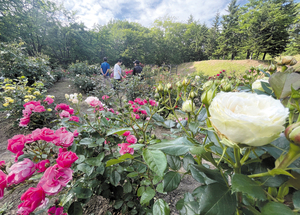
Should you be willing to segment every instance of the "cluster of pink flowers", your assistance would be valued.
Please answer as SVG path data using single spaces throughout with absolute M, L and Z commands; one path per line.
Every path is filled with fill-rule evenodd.
M 111 98 L 107 95 L 103 95 L 102 98 L 104 100 Z
M 121 148 L 120 149 L 119 153 L 122 155 L 126 154 L 127 153 L 132 154 L 133 156 L 134 152 L 134 149 L 129 147 L 131 145 L 137 143 L 137 138 L 133 135 L 131 135 L 130 131 L 127 131 L 122 135 L 126 137 L 126 139 L 127 143 L 122 143 L 117 145 Z
M 148 102 L 146 99 L 143 100 L 139 98 L 137 98 L 133 101 L 130 100 L 128 103 L 131 104 L 132 109 L 133 107 L 133 112 L 135 113 L 139 113 L 144 115 L 147 116 L 147 114 L 146 110 L 141 109 L 143 105 L 147 104 L 149 102 L 150 105 L 153 106 L 157 106 L 157 102 L 155 100 L 151 100 L 151 98 Z M 138 118 L 140 118 L 139 114 L 132 114 L 132 118 L 140 119 Z
M 78 117 L 72 114 L 74 114 L 74 109 L 72 108 L 70 108 L 70 106 L 64 103 L 59 103 L 61 104 L 56 105 L 55 110 L 59 112 L 59 115 L 61 119 L 65 118 L 69 118 L 69 121 L 72 121 L 79 122 L 79 117 Z
M 126 75 L 134 73 L 133 72 L 133 70 L 128 70 L 130 71 L 125 71 L 125 73 Z
M 43 105 L 42 106 L 40 101 L 31 101 L 29 102 L 28 102 L 23 105 L 25 109 L 22 111 L 23 115 L 23 116 L 20 120 L 19 126 L 24 127 L 26 127 L 30 122 L 30 117 L 33 112 L 37 112 L 39 113 L 47 111 Z
M 101 111 L 104 110 L 104 106 L 102 102 L 96 97 L 90 96 L 91 97 L 87 97 L 87 99 L 85 101 L 86 103 L 93 107 L 97 110 Z
M 16 163 L 10 167 L 8 176 L 0 170 L 0 199 L 3 198 L 5 188 L 17 184 L 21 183 L 32 176 L 36 172 L 44 172 L 44 173 L 36 188 L 30 187 L 21 197 L 22 202 L 18 207 L 18 214 L 24 215 L 28 215 L 36 209 L 47 205 L 49 200 L 46 197 L 46 195 L 52 196 L 58 194 L 68 183 L 72 178 L 73 171 L 69 168 L 78 158 L 76 154 L 66 149 L 73 144 L 74 137 L 79 136 L 77 132 L 68 132 L 64 126 L 54 131 L 48 128 L 38 129 L 35 130 L 30 134 L 26 136 L 22 135 L 16 135 L 11 139 L 8 140 L 8 150 L 16 154 L 16 158 L 22 154 L 24 154 L 23 150 L 26 144 L 32 143 L 36 141 L 44 141 L 47 143 L 52 143 L 60 147 L 58 157 L 55 164 L 52 167 L 49 160 L 41 160 L 40 162 L 36 163 L 27 158 L 20 162 Z M 63 210 L 51 207 L 48 212 L 50 214 L 56 214 L 63 215 Z M 0 168 L 4 166 L 6 162 L 2 161 L 0 163 Z
M 50 208 L 49 207 L 48 214 L 49 215 L 67 215 L 67 213 L 63 213 L 63 207 L 57 206 L 59 207 L 54 206 Z

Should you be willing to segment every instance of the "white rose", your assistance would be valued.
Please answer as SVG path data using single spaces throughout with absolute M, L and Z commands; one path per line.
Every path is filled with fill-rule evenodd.
M 289 114 L 288 108 L 284 107 L 279 100 L 276 100 L 270 96 L 253 94 L 242 92 L 228 92 L 230 93 L 220 92 L 213 100 L 209 108 L 210 113 L 211 115 L 210 120 L 220 137 L 224 136 L 228 139 L 236 143 L 240 143 L 252 146 L 261 146 L 269 143 L 278 138 L 281 132 L 285 129 L 284 124 Z
M 252 87 L 253 91 L 255 89 L 262 91 L 264 91 L 263 86 L 262 88 L 261 82 L 264 82 L 269 83 L 268 80 L 268 78 L 267 80 L 265 79 L 260 79 L 256 80 L 254 83 L 253 81 Z

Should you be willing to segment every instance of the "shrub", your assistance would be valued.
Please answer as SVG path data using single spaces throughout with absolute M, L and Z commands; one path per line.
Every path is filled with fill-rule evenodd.
M 70 74 L 76 75 L 78 74 L 82 75 L 91 76 L 94 74 L 100 74 L 100 66 L 98 65 L 88 65 L 88 63 L 86 62 L 77 62 L 74 64 L 73 62 L 68 68 L 69 75 Z
M 87 93 L 94 90 L 97 85 L 98 82 L 97 77 L 90 77 L 86 75 L 82 74 L 83 75 L 77 74 L 73 80 L 75 86 L 80 92 Z

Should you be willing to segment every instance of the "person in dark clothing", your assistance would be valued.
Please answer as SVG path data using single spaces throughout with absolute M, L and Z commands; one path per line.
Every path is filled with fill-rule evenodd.
M 140 66 L 140 62 L 137 60 L 136 60 L 132 63 L 134 63 L 135 67 L 134 67 L 132 75 L 137 75 L 141 73 L 143 68 Z

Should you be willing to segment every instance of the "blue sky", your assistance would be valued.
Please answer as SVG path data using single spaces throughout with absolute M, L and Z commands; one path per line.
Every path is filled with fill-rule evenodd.
M 218 10 L 221 15 L 226 14 L 226 10 L 227 6 L 230 2 L 230 0 L 130 0 L 132 1 L 126 0 L 56 0 L 62 2 L 66 9 L 73 11 L 76 11 L 77 21 L 83 22 L 88 28 L 92 28 L 94 24 L 105 24 L 112 19 L 119 19 L 137 22 L 145 26 L 150 27 L 154 20 L 163 17 L 167 15 L 175 17 L 177 21 L 186 22 L 191 13 L 196 21 L 198 20 L 202 23 L 206 23 L 209 27 Z M 248 2 L 247 0 L 237 0 L 237 4 L 242 5 Z M 300 2 L 300 0 L 296 0 L 295 2 Z

